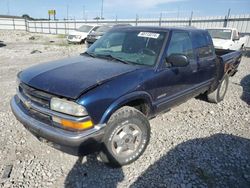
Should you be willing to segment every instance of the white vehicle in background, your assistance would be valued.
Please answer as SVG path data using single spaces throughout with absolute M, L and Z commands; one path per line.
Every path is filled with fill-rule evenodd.
M 85 43 L 88 33 L 89 34 L 94 31 L 98 28 L 100 27 L 98 26 L 84 25 L 75 30 L 70 32 L 68 36 L 67 34 L 67 41 L 70 43 L 78 43 L 82 44 Z
M 237 29 L 235 28 L 209 28 L 211 29 L 207 29 L 211 36 L 213 41 L 213 43 L 216 49 L 235 50 L 245 49 L 244 48 L 247 41 L 247 36 L 243 37 L 240 37 L 240 35 Z

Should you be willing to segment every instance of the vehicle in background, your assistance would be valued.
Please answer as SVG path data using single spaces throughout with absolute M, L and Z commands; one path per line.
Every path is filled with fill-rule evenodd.
M 84 25 L 75 30 L 70 32 L 68 36 L 67 37 L 67 41 L 70 43 L 81 43 L 79 44 L 85 43 L 88 33 L 89 35 L 92 32 L 96 31 L 99 27 L 99 26 Z
M 118 27 L 131 26 L 130 24 L 118 24 L 114 25 L 105 25 L 101 26 L 94 32 L 90 33 L 87 37 L 86 41 L 89 48 L 96 40 L 97 40 L 102 37 L 105 33 L 114 27 Z
M 211 34 L 211 38 L 212 36 L 213 43 L 216 49 L 233 50 L 243 50 L 246 42 L 247 42 L 247 37 L 240 37 L 240 35 L 237 29 L 235 28 L 211 28 L 206 30 Z
M 84 53 L 79 56 L 39 65 L 22 71 L 18 74 L 17 83 L 17 94 L 11 99 L 11 108 L 17 119 L 33 134 L 43 142 L 60 150 L 77 155 L 87 154 L 100 149 L 100 159 L 107 163 L 118 166 L 129 164 L 139 158 L 145 150 L 150 140 L 150 125 L 149 120 L 161 113 L 168 111 L 175 106 L 201 94 L 207 97 L 208 101 L 218 103 L 223 100 L 228 89 L 229 77 L 234 75 L 241 60 L 242 51 L 227 52 L 228 50 L 217 52 L 214 48 L 212 40 L 207 31 L 190 28 L 135 27 L 118 27 L 111 30 L 98 40 Z

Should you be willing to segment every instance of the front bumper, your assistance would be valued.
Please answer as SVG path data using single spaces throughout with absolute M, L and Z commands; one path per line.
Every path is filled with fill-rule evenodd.
M 94 128 L 85 131 L 79 132 L 75 132 L 61 129 L 50 125 L 40 121 L 32 117 L 27 113 L 25 111 L 24 107 L 20 104 L 21 102 L 17 96 L 14 96 L 11 101 L 11 108 L 14 115 L 16 116 L 17 120 L 21 122 L 27 130 L 28 130 L 41 141 L 46 143 L 55 148 L 70 154 L 75 155 L 79 155 L 91 153 L 97 149 L 101 142 L 104 134 L 104 130 L 105 124 L 95 125 Z
M 79 43 L 83 40 L 81 39 L 75 39 L 77 38 L 69 39 L 67 37 L 67 41 L 71 43 Z
M 73 43 L 80 43 L 83 39 L 82 38 L 78 38 L 74 35 L 70 35 L 68 36 L 67 37 L 67 41 Z
M 92 44 L 98 39 L 94 38 L 87 38 L 86 41 L 88 44 Z

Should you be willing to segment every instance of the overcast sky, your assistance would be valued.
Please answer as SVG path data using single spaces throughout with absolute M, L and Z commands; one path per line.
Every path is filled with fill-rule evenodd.
M 190 16 L 191 11 L 193 11 L 195 16 L 222 16 L 226 15 L 229 8 L 231 9 L 231 14 L 250 14 L 250 0 L 180 0 L 104 0 L 104 18 L 111 19 L 116 17 L 121 18 L 129 18 L 134 19 L 137 13 L 141 17 L 148 18 L 159 17 L 160 13 L 162 13 L 163 17 L 185 17 Z M 88 19 L 91 19 L 101 14 L 101 4 L 102 0 L 0 0 L 0 14 L 7 14 L 20 16 L 23 14 L 28 14 L 33 17 L 38 18 L 48 18 L 48 9 L 55 9 L 57 12 L 57 18 L 62 19 L 67 17 L 67 6 L 69 18 L 81 19 L 84 17 Z

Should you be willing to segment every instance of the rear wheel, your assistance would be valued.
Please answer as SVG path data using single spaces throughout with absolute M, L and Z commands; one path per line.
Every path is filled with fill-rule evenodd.
M 131 107 L 125 106 L 120 109 L 113 114 L 110 119 L 107 125 L 107 130 L 105 131 L 104 142 L 104 146 L 102 152 L 100 152 L 100 157 L 103 162 L 107 163 L 112 166 L 119 166 L 126 165 L 131 163 L 140 157 L 146 148 L 148 144 L 150 137 L 150 126 L 149 122 L 145 116 L 141 112 L 136 109 Z
M 226 94 L 228 88 L 229 80 L 229 76 L 230 75 L 226 74 L 225 75 L 219 84 L 216 90 L 211 93 L 210 93 L 207 95 L 208 101 L 213 103 L 217 103 L 221 102 L 224 98 Z

